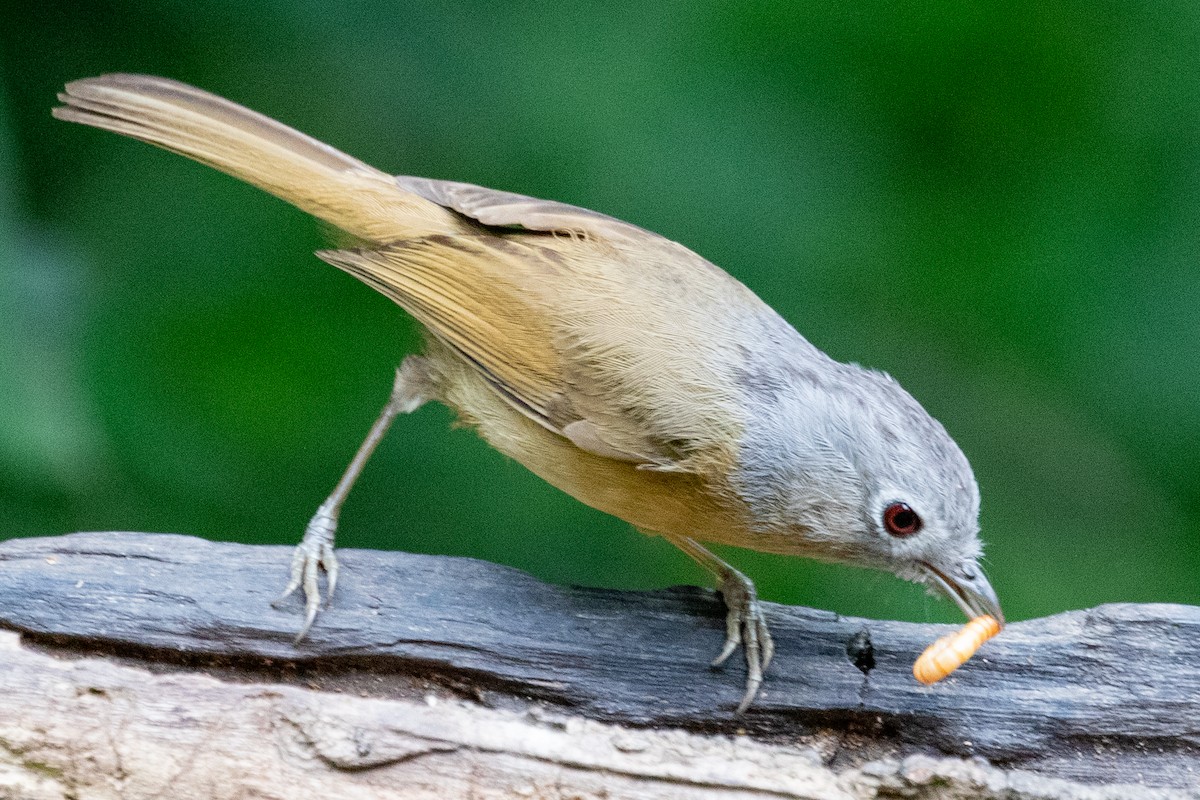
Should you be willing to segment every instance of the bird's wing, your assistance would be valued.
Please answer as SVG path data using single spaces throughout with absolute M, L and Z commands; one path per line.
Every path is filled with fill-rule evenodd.
M 444 207 L 449 208 L 486 226 L 501 227 L 517 227 L 532 231 L 585 234 L 603 237 L 618 235 L 637 237 L 661 237 L 635 225 L 595 211 L 559 202 L 540 199 L 466 183 L 409 176 L 396 176 L 395 180 L 401 188 Z
M 318 257 L 362 280 L 404 308 L 431 332 L 477 369 L 499 393 L 529 416 L 557 433 L 574 418 L 565 412 L 562 388 L 563 363 L 547 321 L 533 306 L 521 287 L 536 270 L 535 253 L 491 236 L 462 237 L 440 236 L 392 243 L 381 247 L 317 252 Z
M 325 252 L 320 256 L 389 296 L 479 371 L 496 391 L 521 412 L 590 453 L 665 471 L 698 471 L 700 463 L 727 457 L 726 449 L 739 438 L 731 393 L 737 367 L 727 335 L 731 318 L 759 315 L 765 307 L 748 289 L 686 248 L 632 225 L 585 209 L 464 184 L 399 177 L 401 187 L 480 222 L 478 235 L 440 235 L 363 249 Z

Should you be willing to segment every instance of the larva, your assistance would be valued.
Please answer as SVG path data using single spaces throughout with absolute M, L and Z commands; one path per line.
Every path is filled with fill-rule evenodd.
M 997 634 L 1000 629 L 1000 623 L 989 614 L 973 619 L 957 632 L 941 637 L 924 651 L 914 664 L 913 669 L 914 677 L 923 684 L 930 685 L 943 679 L 971 658 L 981 645 Z

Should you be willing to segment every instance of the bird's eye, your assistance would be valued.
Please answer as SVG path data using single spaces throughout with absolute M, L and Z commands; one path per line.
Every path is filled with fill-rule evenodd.
M 898 537 L 906 537 L 917 533 L 922 528 L 922 521 L 918 514 L 909 506 L 902 502 L 896 502 L 889 505 L 883 513 L 883 520 L 885 528 L 890 535 Z

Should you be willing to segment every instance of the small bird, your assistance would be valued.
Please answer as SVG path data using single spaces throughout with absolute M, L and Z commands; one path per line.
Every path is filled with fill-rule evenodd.
M 434 399 L 447 405 L 491 445 L 578 500 L 671 542 L 713 574 L 727 607 L 726 641 L 712 664 L 719 667 L 742 644 L 748 670 L 739 713 L 754 701 L 775 648 L 752 581 L 701 543 L 716 543 L 880 569 L 943 592 L 971 618 L 987 615 L 1003 620 L 995 593 L 980 567 L 979 492 L 969 462 L 942 426 L 888 375 L 827 357 L 739 281 L 685 247 L 639 227 L 590 210 L 457 182 L 386 174 L 280 123 L 186 84 L 151 76 L 112 74 L 68 83 L 53 116 L 122 134 L 197 160 L 269 192 L 347 233 L 358 246 L 318 252 L 317 256 L 378 290 L 414 317 L 426 331 L 423 353 L 406 357 L 397 370 L 390 398 L 331 495 L 319 506 L 295 552 L 285 596 L 302 587 L 306 611 L 298 642 L 318 617 L 322 569 L 331 598 L 339 575 L 333 536 L 349 489 L 394 418 Z

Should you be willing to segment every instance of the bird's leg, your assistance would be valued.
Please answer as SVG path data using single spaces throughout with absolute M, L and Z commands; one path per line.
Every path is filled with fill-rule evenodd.
M 665 537 L 714 575 L 727 607 L 726 638 L 723 648 L 711 665 L 715 667 L 722 665 L 741 643 L 744 647 L 747 669 L 746 691 L 736 711 L 741 714 L 751 705 L 763 681 L 763 676 L 774 654 L 774 645 L 753 583 L 749 578 L 690 537 L 668 535 Z
M 333 491 L 320 506 L 308 524 L 301 542 L 294 551 L 289 582 L 281 595 L 273 604 L 277 604 L 302 586 L 305 597 L 305 621 L 296 638 L 296 642 L 302 640 L 313 624 L 320 606 L 319 573 L 323 568 L 327 576 L 327 596 L 331 601 L 338 577 L 338 563 L 334 550 L 334 538 L 340 510 L 355 481 L 397 415 L 414 411 L 431 398 L 430 386 L 425 360 L 417 356 L 408 356 L 397 370 L 390 397 Z

